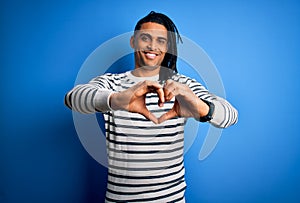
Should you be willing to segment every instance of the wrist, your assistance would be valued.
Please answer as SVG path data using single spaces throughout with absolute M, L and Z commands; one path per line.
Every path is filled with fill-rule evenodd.
M 202 102 L 203 100 L 203 104 L 204 102 L 206 107 L 205 110 L 204 109 L 202 114 L 200 114 L 200 116 L 199 121 L 202 122 L 207 122 L 211 120 L 212 118 L 213 120 L 213 116 L 215 108 L 215 107 L 214 103 L 204 100 L 201 99 Z
M 201 104 L 199 108 L 198 107 L 199 111 L 198 113 L 199 117 L 203 117 L 207 115 L 209 112 L 210 108 L 207 102 L 201 99 L 199 100 L 201 100 Z
M 120 110 L 124 109 L 122 102 L 122 99 L 120 99 L 120 94 L 119 92 L 115 92 L 111 94 L 109 100 L 109 105 L 112 110 Z
M 95 110 L 98 112 L 103 112 L 110 111 L 111 109 L 109 105 L 109 98 L 110 96 L 113 92 L 109 90 L 101 90 L 97 91 L 94 97 L 94 102 Z
M 108 101 L 109 107 L 113 110 L 118 110 L 117 98 L 116 100 L 117 96 L 118 93 L 112 93 L 109 98 L 109 103 Z

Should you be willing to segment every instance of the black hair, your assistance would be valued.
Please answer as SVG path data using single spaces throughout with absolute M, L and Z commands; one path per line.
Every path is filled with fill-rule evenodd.
M 152 22 L 160 24 L 164 26 L 168 31 L 168 49 L 167 53 L 166 53 L 161 65 L 161 66 L 165 68 L 161 68 L 160 76 L 160 80 L 165 80 L 169 78 L 171 73 L 173 72 L 177 73 L 177 45 L 177 41 L 180 41 L 182 44 L 182 39 L 179 33 L 177 28 L 171 19 L 167 16 L 161 13 L 157 13 L 153 11 L 151 11 L 148 15 L 139 20 L 136 25 L 134 31 L 140 30 L 143 23 Z

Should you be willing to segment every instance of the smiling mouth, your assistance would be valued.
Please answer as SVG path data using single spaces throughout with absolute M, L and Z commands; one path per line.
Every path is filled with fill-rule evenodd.
M 155 59 L 155 57 L 159 55 L 159 54 L 152 52 L 150 52 L 144 51 L 144 53 L 148 59 Z

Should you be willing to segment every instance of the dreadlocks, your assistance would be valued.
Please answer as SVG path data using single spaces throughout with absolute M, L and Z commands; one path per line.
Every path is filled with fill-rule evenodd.
M 164 26 L 168 31 L 168 52 L 166 53 L 161 65 L 161 66 L 166 68 L 161 68 L 160 73 L 160 81 L 165 80 L 169 78 L 173 73 L 173 72 L 177 73 L 177 65 L 176 67 L 177 59 L 177 40 L 181 42 L 182 44 L 182 40 L 177 28 L 171 19 L 165 15 L 160 13 L 157 13 L 153 11 L 151 11 L 148 15 L 138 21 L 135 27 L 134 31 L 140 30 L 143 23 L 152 22 L 160 24 Z

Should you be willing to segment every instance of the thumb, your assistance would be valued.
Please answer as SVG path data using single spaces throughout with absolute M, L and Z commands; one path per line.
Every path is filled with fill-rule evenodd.
M 157 117 L 146 108 L 144 109 L 139 113 L 142 115 L 146 118 L 152 121 L 153 123 L 158 124 L 158 120 Z
M 158 122 L 159 124 L 165 121 L 173 118 L 177 116 L 177 114 L 175 110 L 173 109 L 171 109 L 171 110 L 162 115 L 159 119 L 158 117 Z

